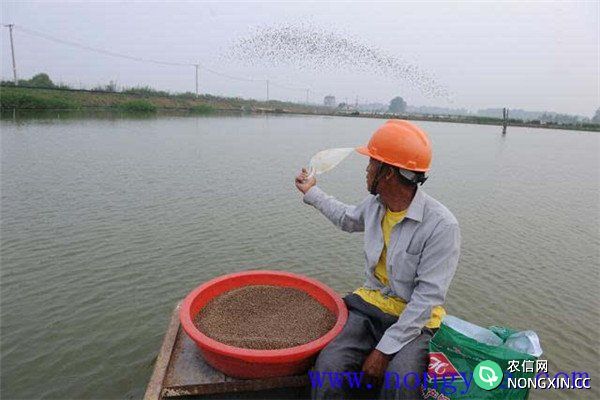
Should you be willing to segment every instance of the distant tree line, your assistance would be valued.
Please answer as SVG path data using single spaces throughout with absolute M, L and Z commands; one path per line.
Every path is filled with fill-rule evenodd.
M 502 118 L 502 108 L 495 108 L 481 109 L 474 113 L 464 109 L 457 109 L 423 106 L 417 107 L 413 106 L 409 107 L 402 97 L 396 95 L 390 102 L 386 112 L 393 114 L 401 114 L 407 112 L 418 114 L 445 115 L 451 115 L 488 118 Z M 540 124 L 546 123 L 559 124 L 581 124 L 591 123 L 600 124 L 600 107 L 591 118 L 579 115 L 563 114 L 552 112 L 540 112 L 517 109 L 510 109 L 510 119 L 516 121 L 520 120 Z M 150 97 L 167 97 L 174 96 L 184 98 L 196 98 L 195 94 L 191 92 L 173 94 L 169 92 L 154 89 L 148 86 L 130 87 L 123 87 L 119 90 L 117 83 L 111 80 L 108 84 L 94 86 L 91 91 L 118 92 L 128 94 L 135 94 Z M 76 90 L 77 89 L 63 83 L 55 84 L 47 73 L 38 73 L 31 78 L 18 80 L 18 86 L 42 88 Z M 369 110 L 363 110 L 385 112 L 385 105 L 374 103 L 368 105 Z M 0 86 L 14 86 L 14 81 L 2 80 Z M 350 104 L 340 103 L 338 109 L 351 109 Z M 203 97 L 214 98 L 219 97 L 204 94 Z M 364 107 L 359 106 L 362 112 Z M 244 99 L 234 98 L 240 101 Z
M 59 88 L 70 89 L 70 87 L 66 85 L 62 84 L 56 85 L 50 78 L 48 74 L 44 73 L 40 73 L 35 75 L 29 80 L 23 79 L 18 80 L 18 86 L 30 87 L 49 88 Z M 14 86 L 14 81 L 1 81 L 0 84 L 3 86 Z
M 402 113 L 406 111 L 407 105 L 406 101 L 405 101 L 402 97 L 399 96 L 395 97 L 391 100 L 388 108 L 388 112 L 396 114 Z
M 595 113 L 595 114 L 592 118 L 592 122 L 600 124 L 600 108 L 598 108 Z
M 554 112 L 540 111 L 530 111 L 519 109 L 509 109 L 509 117 L 512 119 L 517 119 L 529 122 L 538 123 L 570 124 L 590 123 L 594 123 L 593 117 L 591 118 L 582 115 L 564 114 Z M 486 116 L 498 118 L 502 118 L 502 108 L 489 108 L 487 109 L 482 109 L 477 111 L 476 115 Z
M 165 97 L 174 96 L 172 93 L 154 89 L 148 86 L 130 87 L 125 87 L 119 88 L 116 82 L 111 80 L 108 84 L 102 85 L 97 85 L 88 90 L 94 91 L 122 93 L 129 94 L 136 94 L 151 97 Z M 78 89 L 63 83 L 57 84 L 52 81 L 48 74 L 44 73 L 35 74 L 31 79 L 22 79 L 18 80 L 18 86 L 25 87 L 29 87 L 53 89 L 78 90 Z M 175 96 L 188 98 L 194 98 L 196 97 L 195 93 L 189 92 L 179 93 Z M 15 86 L 14 81 L 10 80 L 0 80 L 0 85 L 5 86 Z

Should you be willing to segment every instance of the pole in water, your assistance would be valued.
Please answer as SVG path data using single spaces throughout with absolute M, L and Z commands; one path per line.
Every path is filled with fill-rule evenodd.
M 266 100 L 268 103 L 269 99 L 269 81 L 267 78 L 266 83 Z
M 199 75 L 199 64 L 195 64 L 195 93 L 197 98 L 199 94 L 198 73 Z
M 506 134 L 507 125 L 508 121 L 508 110 L 507 108 L 503 108 L 503 126 L 502 133 L 503 135 Z
M 14 24 L 7 24 L 9 25 L 4 25 L 9 28 L 9 32 L 11 48 L 13 71 L 14 82 L 15 86 L 18 86 L 17 72 L 16 67 L 15 54 L 14 49 L 13 34 L 13 30 Z

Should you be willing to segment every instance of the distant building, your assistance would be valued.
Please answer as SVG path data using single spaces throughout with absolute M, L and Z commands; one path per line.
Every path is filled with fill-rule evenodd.
M 329 107 L 336 107 L 336 101 L 335 96 L 329 95 L 324 97 L 324 106 Z

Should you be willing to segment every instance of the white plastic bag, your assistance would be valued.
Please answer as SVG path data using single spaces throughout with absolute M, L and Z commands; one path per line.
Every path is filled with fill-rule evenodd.
M 354 148 L 333 148 L 320 151 L 313 156 L 310 161 L 308 167 L 309 178 L 313 176 L 321 174 L 334 168 L 349 155 L 354 151 Z
M 509 336 L 504 343 L 503 346 L 520 352 L 529 354 L 535 357 L 539 357 L 543 353 L 538 336 L 534 331 L 528 330 L 514 333 Z
M 443 323 L 454 330 L 481 343 L 484 343 L 491 346 L 501 346 L 504 341 L 490 330 L 471 323 L 450 315 L 446 315 L 443 320 Z
M 506 328 L 498 327 L 494 327 L 487 329 L 447 314 L 443 319 L 442 323 L 456 331 L 479 342 L 492 346 L 499 346 L 538 357 L 543 353 L 538 336 L 534 331 L 528 330 L 515 332 Z M 501 332 L 497 334 L 494 330 Z

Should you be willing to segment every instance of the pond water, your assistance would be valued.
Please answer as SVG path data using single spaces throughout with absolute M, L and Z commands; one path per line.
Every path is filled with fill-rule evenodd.
M 7 398 L 141 398 L 175 303 L 201 282 L 228 272 L 260 268 L 287 270 L 319 279 L 344 294 L 363 283 L 362 235 L 340 232 L 314 209 L 304 204 L 292 181 L 296 173 L 319 149 L 362 145 L 383 120 L 316 116 L 216 116 L 202 117 L 164 116 L 146 119 L 106 118 L 44 118 L 1 121 L 1 396 Z M 463 239 L 461 260 L 448 297 L 447 312 L 482 326 L 501 325 L 538 332 L 551 371 L 586 371 L 598 379 L 600 304 L 599 296 L 600 144 L 598 133 L 516 128 L 501 136 L 501 127 L 420 122 L 432 139 L 434 150 L 433 171 L 423 189 L 446 205 L 460 221 Z M 319 186 L 342 201 L 354 204 L 367 195 L 364 176 L 367 159 L 354 153 L 334 170 L 319 177 Z M 532 398 L 599 398 L 596 389 L 582 393 L 551 391 L 532 393 Z

